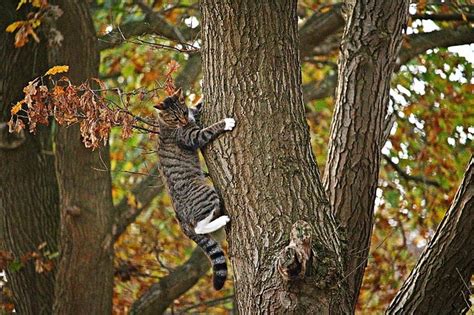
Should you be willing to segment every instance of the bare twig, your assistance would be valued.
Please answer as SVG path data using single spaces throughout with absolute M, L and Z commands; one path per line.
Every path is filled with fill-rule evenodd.
M 132 125 L 132 128 L 143 131 L 143 132 L 148 133 L 158 134 L 160 133 L 159 131 L 150 129 L 136 125 Z
M 158 49 L 166 49 L 189 54 L 194 54 L 198 52 L 199 52 L 199 48 L 187 43 L 182 42 L 178 43 L 184 47 L 185 48 L 179 48 L 175 46 L 165 45 L 167 44 L 161 44 L 144 40 L 138 38 L 135 40 L 133 40 L 129 39 L 124 41 L 140 45 L 148 45 Z
M 183 46 L 190 45 L 185 42 L 193 39 L 199 31 L 199 28 L 191 28 L 187 27 L 179 28 L 169 23 L 159 12 L 155 12 L 142 1 L 140 0 L 136 0 L 134 3 L 138 5 L 145 14 L 145 18 L 141 21 L 134 21 L 128 22 L 116 27 L 109 33 L 103 36 L 99 37 L 99 50 L 109 49 L 117 46 L 121 44 L 126 40 L 136 36 L 147 34 L 154 34 L 183 45 Z
M 202 306 L 206 306 L 209 307 L 219 305 L 229 300 L 234 298 L 234 294 L 211 300 L 195 304 L 189 307 L 188 307 L 178 311 L 181 313 L 186 313 L 190 311 L 191 310 L 198 308 Z
M 333 288 L 337 287 L 338 286 L 344 282 L 345 280 L 359 269 L 363 267 L 364 265 L 372 256 L 370 253 L 361 263 L 343 277 Z M 374 251 L 375 251 L 381 247 L 395 231 L 395 229 L 392 229 L 390 233 L 375 247 Z M 370 248 L 370 246 L 367 247 L 355 253 L 352 253 L 350 258 L 349 259 L 359 252 L 365 251 L 366 250 Z
M 435 180 L 426 178 L 422 176 L 417 176 L 411 175 L 407 173 L 397 164 L 392 161 L 390 157 L 384 154 L 382 155 L 384 159 L 400 176 L 406 180 L 411 181 L 413 181 L 426 184 L 437 187 L 437 188 L 441 188 L 441 184 Z

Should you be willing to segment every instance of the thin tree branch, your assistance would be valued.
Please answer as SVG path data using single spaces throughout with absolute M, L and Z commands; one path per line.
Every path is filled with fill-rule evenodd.
M 474 21 L 474 14 L 414 14 L 410 16 L 412 17 L 410 18 L 415 19 L 430 20 L 435 21 Z
M 233 293 L 232 295 L 230 295 L 215 299 L 196 304 L 178 311 L 181 313 L 185 313 L 190 311 L 191 310 L 198 308 L 202 306 L 206 306 L 209 307 L 219 305 L 225 302 L 230 299 L 233 299 L 234 297 Z
M 465 28 L 451 29 L 444 29 L 427 33 L 413 34 L 409 36 L 406 43 L 400 52 L 399 58 L 397 61 L 397 68 L 406 63 L 411 59 L 420 54 L 430 49 L 442 47 L 447 47 L 468 44 L 474 43 L 474 28 L 466 27 Z
M 423 53 L 429 49 L 440 47 L 447 47 L 474 43 L 474 28 L 461 28 L 456 30 L 452 29 L 439 30 L 427 33 L 413 34 L 407 37 L 405 46 L 400 51 L 399 57 L 395 68 L 395 72 L 399 70 L 401 65 L 405 64 L 411 59 Z M 321 81 L 305 84 L 303 87 L 304 98 L 305 102 L 323 98 L 334 95 L 334 92 L 337 85 L 337 77 L 330 76 Z
M 141 296 L 138 300 L 133 303 L 130 314 L 151 315 L 162 314 L 174 300 L 183 294 L 195 285 L 198 281 L 210 268 L 210 263 L 208 259 L 200 248 L 195 248 L 191 256 L 188 261 L 174 270 L 174 271 L 167 276 L 162 278 L 159 282 L 155 284 Z
M 468 310 L 470 306 L 467 302 L 470 288 L 465 284 L 470 282 L 474 269 L 474 240 L 472 236 L 474 232 L 474 158 L 472 157 L 465 173 L 464 178 L 458 190 L 451 206 L 439 226 L 433 238 L 420 257 L 416 265 L 387 310 L 387 314 L 414 314 L 429 313 L 433 310 L 441 310 L 447 314 L 462 314 Z
M 147 41 L 139 38 L 132 40 L 125 40 L 128 42 L 140 45 L 148 45 L 154 48 L 159 49 L 166 49 L 175 51 L 188 54 L 195 54 L 199 52 L 199 49 L 193 46 L 188 44 L 182 43 L 183 48 L 176 47 L 171 45 L 159 44 L 161 43 Z
M 343 28 L 344 24 L 344 19 L 342 15 L 342 4 L 336 4 L 328 11 L 323 13 L 317 12 L 312 15 L 304 24 L 300 29 L 300 48 L 301 56 L 304 57 L 311 55 L 314 48 L 319 45 L 330 35 Z
M 335 89 L 337 85 L 337 73 L 332 74 L 328 76 L 323 80 L 316 82 L 303 85 L 303 96 L 305 103 L 313 100 L 325 98 L 330 96 L 334 96 Z
M 408 181 L 412 181 L 429 185 L 434 186 L 438 188 L 441 188 L 441 184 L 435 180 L 426 178 L 426 177 L 421 176 L 417 176 L 411 175 L 407 173 L 397 164 L 392 161 L 390 157 L 384 154 L 382 156 L 387 163 L 403 178 Z
M 199 28 L 190 28 L 188 27 L 178 28 L 168 23 L 164 17 L 157 12 L 147 11 L 148 12 L 143 20 L 139 21 L 133 21 L 125 23 L 116 28 L 106 35 L 99 37 L 99 49 L 100 51 L 118 46 L 126 40 L 131 37 L 147 34 L 154 34 L 176 42 L 185 44 L 185 41 L 191 40 L 196 37 L 199 31 Z

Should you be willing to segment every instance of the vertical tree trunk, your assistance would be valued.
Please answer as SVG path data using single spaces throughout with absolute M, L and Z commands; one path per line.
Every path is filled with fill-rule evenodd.
M 388 106 L 390 81 L 401 44 L 403 30 L 408 14 L 408 0 L 382 1 L 365 0 L 363 1 L 349 1 L 346 7 L 347 20 L 343 37 L 339 67 L 339 79 L 336 105 L 332 122 L 327 164 L 325 169 L 324 182 L 331 207 L 347 233 L 348 250 L 345 268 L 353 305 L 355 307 L 367 260 L 373 223 L 373 211 L 379 171 L 379 165 L 383 139 L 384 124 Z
M 459 314 L 467 312 L 471 304 L 470 299 L 470 292 L 471 278 L 474 272 L 474 159 L 472 157 L 467 170 L 450 209 L 444 217 L 433 238 L 425 249 L 416 265 L 388 309 L 387 314 L 429 314 L 435 311 L 445 314 Z
M 61 255 L 56 284 L 56 298 L 54 308 L 55 314 L 110 314 L 112 305 L 113 271 L 111 226 L 112 218 L 111 184 L 108 147 L 95 152 L 85 148 L 81 140 L 78 126 L 66 128 L 60 128 L 56 139 L 57 175 L 60 189 L 61 239 L 60 245 Z M 95 34 L 87 2 L 78 0 L 61 0 L 56 2 L 65 13 L 57 22 L 57 27 L 64 37 L 63 44 L 50 52 L 50 65 L 65 64 L 71 66 L 68 75 L 76 85 L 92 77 L 97 77 L 99 59 Z
M 46 242 L 48 251 L 55 252 L 57 248 L 57 238 L 59 221 L 58 190 L 54 169 L 54 157 L 52 153 L 50 128 L 40 128 L 35 136 L 25 132 L 25 140 L 20 140 L 13 146 L 0 142 L 0 249 L 12 252 L 16 259 L 37 249 L 41 243 Z M 22 48 L 14 49 L 14 35 L 5 32 L 6 25 L 25 18 L 24 10 L 16 11 L 17 1 L 11 0 L 0 3 L 0 83 L 0 140 L 5 141 L 17 136 L 8 133 L 8 128 L 5 124 L 10 118 L 11 105 L 23 98 L 22 89 L 29 81 L 45 72 L 47 68 L 46 46 L 44 42 L 37 44 L 32 41 Z M 18 271 L 7 270 L 8 284 L 12 290 L 15 307 L 18 314 L 51 314 L 54 295 L 54 272 L 37 273 L 33 262 L 29 261 Z
M 234 270 L 236 300 L 240 314 L 289 313 L 301 314 L 342 313 L 348 312 L 345 291 L 337 286 L 342 266 L 339 240 L 335 222 L 329 210 L 311 148 L 308 128 L 305 119 L 302 98 L 297 26 L 296 1 L 262 1 L 244 0 L 227 2 L 204 0 L 201 2 L 203 17 L 202 25 L 205 109 L 203 115 L 205 122 L 214 122 L 225 117 L 235 117 L 238 125 L 232 132 L 224 135 L 207 148 L 205 155 L 211 176 L 222 195 L 231 221 L 228 228 L 229 254 Z M 288 245 L 292 226 L 299 219 L 312 225 L 312 247 L 314 256 L 307 264 L 307 272 L 292 270 L 280 253 Z M 295 273 L 295 280 L 285 280 L 277 270 Z M 303 263 L 293 261 L 295 269 L 304 268 Z M 288 251 L 290 261 L 294 258 L 294 252 Z

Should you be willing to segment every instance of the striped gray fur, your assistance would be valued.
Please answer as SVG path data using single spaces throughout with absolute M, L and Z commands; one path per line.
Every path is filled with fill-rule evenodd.
M 202 172 L 198 155 L 198 150 L 224 132 L 232 129 L 235 123 L 233 119 L 228 118 L 220 121 L 206 128 L 201 128 L 195 120 L 199 121 L 200 105 L 195 109 L 188 109 L 185 104 L 180 89 L 174 94 L 167 98 L 161 103 L 155 106 L 160 110 L 159 117 L 160 132 L 158 153 L 162 172 L 165 178 L 177 217 L 183 232 L 201 248 L 202 248 L 212 263 L 214 288 L 218 290 L 222 288 L 227 276 L 227 267 L 224 253 L 218 242 L 211 237 L 207 230 L 219 228 L 227 223 L 229 219 L 223 214 L 221 202 L 216 191 Z

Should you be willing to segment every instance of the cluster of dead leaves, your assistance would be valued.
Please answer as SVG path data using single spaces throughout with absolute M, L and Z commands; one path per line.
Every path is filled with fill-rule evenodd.
M 38 35 L 37 30 L 44 20 L 48 18 L 55 20 L 61 16 L 64 12 L 56 5 L 49 5 L 48 0 L 20 0 L 16 10 L 19 10 L 25 3 L 30 3 L 36 11 L 28 13 L 25 20 L 18 20 L 8 25 L 5 31 L 11 33 L 15 33 L 15 40 L 14 45 L 18 48 L 23 46 L 29 42 L 30 37 L 34 39 L 35 42 L 40 42 L 40 39 Z
M 176 89 L 172 75 L 172 74 L 178 70 L 180 66 L 175 60 L 171 60 L 168 64 L 167 66 L 168 70 L 166 74 L 165 75 L 166 79 L 165 84 L 165 89 L 168 94 L 168 95 L 172 95 Z
M 39 125 L 48 125 L 51 117 L 55 119 L 60 126 L 69 126 L 76 123 L 80 123 L 80 131 L 85 147 L 95 149 L 102 143 L 106 146 L 112 127 L 119 125 L 122 129 L 121 138 L 125 139 L 131 137 L 133 128 L 149 132 L 158 133 L 157 129 L 149 129 L 137 126 L 137 122 L 146 123 L 155 128 L 157 124 L 149 123 L 147 120 L 134 115 L 127 109 L 129 101 L 129 93 L 122 107 L 104 98 L 109 90 L 101 80 L 94 78 L 77 86 L 64 76 L 57 81 L 53 80 L 51 76 L 69 71 L 69 66 L 55 66 L 48 70 L 45 75 L 30 81 L 23 91 L 25 95 L 23 99 L 13 106 L 11 110 L 11 118 L 8 123 L 10 132 L 19 132 L 28 126 L 30 132 L 34 133 Z M 171 96 L 176 89 L 172 75 L 180 66 L 175 60 L 168 64 L 168 70 L 165 76 L 164 90 Z M 91 82 L 99 87 L 95 89 L 91 86 Z
M 106 90 L 104 83 L 97 79 L 93 79 L 102 89 L 94 90 L 88 81 L 78 86 L 73 85 L 67 77 L 61 77 L 50 89 L 44 82 L 44 76 L 31 81 L 23 90 L 25 97 L 11 108 L 12 117 L 8 123 L 10 132 L 18 132 L 24 128 L 28 121 L 29 131 L 34 133 L 39 124 L 48 125 L 50 116 L 54 118 L 59 125 L 69 126 L 76 123 L 80 123 L 80 130 L 83 142 L 87 148 L 96 148 L 102 143 L 106 145 L 112 126 L 122 126 L 122 137 L 127 138 L 131 136 L 135 118 L 125 109 L 115 107 L 111 109 L 107 100 L 96 92 Z M 57 66 L 49 70 L 45 75 L 51 75 L 67 71 L 67 66 Z
M 5 251 L 0 251 L 0 270 L 4 270 L 9 269 L 13 271 L 18 270 L 25 266 L 30 262 L 34 262 L 35 270 L 38 273 L 50 272 L 54 268 L 54 264 L 53 260 L 58 256 L 58 253 L 50 253 L 46 248 L 47 243 L 44 242 L 38 246 L 37 250 L 28 252 L 24 254 L 19 258 L 15 258 L 11 252 Z
M 36 273 L 44 273 L 51 272 L 55 266 L 54 261 L 59 255 L 58 251 L 53 253 L 46 249 L 47 243 L 43 241 L 34 251 L 30 251 L 24 254 L 19 257 L 15 257 L 12 252 L 0 250 L 0 270 L 9 270 L 12 272 L 16 272 L 28 265 L 29 263 L 33 263 Z M 13 298 L 13 293 L 7 282 L 0 277 L 0 314 L 11 314 L 14 309 Z

